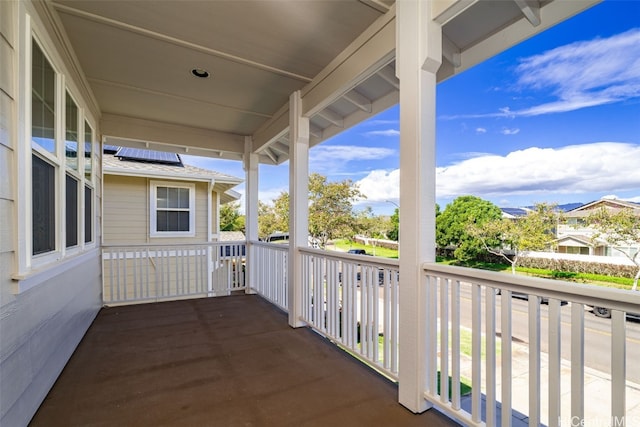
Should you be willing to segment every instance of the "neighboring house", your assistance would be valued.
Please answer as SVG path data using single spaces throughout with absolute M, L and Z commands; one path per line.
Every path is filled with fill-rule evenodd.
M 500 208 L 502 212 L 502 217 L 504 218 L 511 219 L 515 219 L 526 216 L 530 209 L 524 208 Z
M 601 199 L 599 200 L 587 203 L 566 212 L 564 214 L 566 220 L 563 224 L 559 224 L 557 231 L 557 252 L 561 253 L 587 255 L 622 257 L 625 256 L 619 251 L 623 251 L 631 255 L 640 250 L 640 242 L 636 242 L 628 246 L 616 248 L 609 246 L 603 241 L 595 241 L 591 238 L 594 234 L 595 230 L 585 224 L 585 218 L 599 209 L 603 207 L 609 210 L 616 211 L 624 209 L 631 209 L 638 215 L 640 215 L 640 204 L 616 199 Z
M 219 205 L 238 200 L 240 195 L 231 189 L 241 183 L 242 179 L 217 172 L 184 164 L 178 154 L 105 146 L 103 158 L 104 184 L 104 244 L 191 243 L 217 241 L 219 237 Z
M 117 294 L 115 286 L 105 286 L 104 295 L 105 302 L 125 298 L 134 301 L 165 298 L 175 294 L 175 286 L 190 286 L 188 290 L 182 292 L 197 295 L 204 292 L 217 295 L 229 293 L 226 284 L 223 290 L 221 285 L 228 282 L 216 278 L 226 277 L 231 266 L 230 255 L 244 256 L 241 249 L 233 251 L 231 246 L 227 248 L 229 253 L 215 249 L 206 243 L 220 241 L 219 222 L 219 205 L 238 200 L 240 195 L 231 189 L 244 180 L 217 172 L 184 164 L 178 154 L 120 147 L 105 146 L 103 157 L 104 191 L 103 214 L 103 239 L 105 248 L 114 248 L 104 253 L 104 268 L 109 284 L 118 282 L 117 278 L 135 271 L 139 274 L 145 273 L 153 279 L 151 289 L 129 290 L 130 295 Z M 177 245 L 203 243 L 194 249 L 183 250 Z M 179 283 L 182 276 L 191 278 L 186 285 Z M 149 245 L 149 249 L 143 253 L 137 245 Z M 237 240 L 244 240 L 244 235 L 239 235 Z M 128 261 L 122 266 L 123 256 Z

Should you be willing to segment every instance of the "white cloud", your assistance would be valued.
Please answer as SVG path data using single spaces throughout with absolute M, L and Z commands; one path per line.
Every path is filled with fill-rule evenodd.
M 505 106 L 495 113 L 449 116 L 440 117 L 444 119 L 477 118 L 498 117 L 513 118 L 519 116 L 534 116 L 572 111 L 584 108 L 620 102 L 640 97 L 640 27 L 610 37 L 572 43 L 532 56 L 521 59 L 516 69 L 517 87 L 523 90 L 538 92 L 556 99 L 546 103 L 515 111 Z
M 488 131 L 487 130 L 486 128 L 485 128 L 480 127 L 476 128 L 476 133 L 479 134 L 484 134 Z
M 365 122 L 368 126 L 389 125 L 396 125 L 400 122 L 399 121 L 398 119 L 370 119 Z
M 502 128 L 501 133 L 504 135 L 515 135 L 519 133 L 521 129 L 517 128 L 510 129 L 506 128 Z
M 381 130 L 369 131 L 364 134 L 367 136 L 399 136 L 401 132 L 397 129 L 387 129 L 385 130 Z
M 344 174 L 348 163 L 359 161 L 369 161 L 380 160 L 394 155 L 397 152 L 393 149 L 381 147 L 369 147 L 346 145 L 325 145 L 321 144 L 311 149 L 309 153 L 309 164 L 312 171 L 321 173 L 325 175 L 333 175 Z
M 386 200 L 397 200 L 399 196 L 399 168 L 391 171 L 379 170 L 372 171 L 364 178 L 356 182 L 359 188 L 360 192 L 366 196 L 366 202 L 382 202 Z
M 550 92 L 557 97 L 557 101 L 533 107 L 527 110 L 520 111 L 518 115 L 536 115 L 557 112 L 569 111 L 590 106 L 599 105 L 622 101 L 640 96 L 640 27 L 608 38 L 598 38 L 593 40 L 573 43 L 550 50 L 521 60 L 516 70 L 519 75 L 518 84 L 523 87 Z
M 389 148 L 377 147 L 369 147 L 346 145 L 323 145 L 321 144 L 311 149 L 309 158 L 312 163 L 316 162 L 339 161 L 344 163 L 352 161 L 367 160 L 376 160 L 385 158 L 394 154 L 395 150 Z
M 450 166 L 437 168 L 436 184 L 438 197 L 455 197 L 465 194 L 472 194 L 480 196 L 517 195 L 579 194 L 593 192 L 638 191 L 640 187 L 640 145 L 624 143 L 604 142 L 545 149 L 535 147 L 512 152 L 505 156 L 487 155 L 465 160 Z

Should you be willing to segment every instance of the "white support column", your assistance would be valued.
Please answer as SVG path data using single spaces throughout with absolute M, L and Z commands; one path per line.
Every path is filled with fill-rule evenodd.
M 289 326 L 298 327 L 306 325 L 300 319 L 302 312 L 302 262 L 298 247 L 306 247 L 308 243 L 308 215 L 309 145 L 309 119 L 302 116 L 302 104 L 300 92 L 296 91 L 290 96 L 289 157 L 289 238 L 288 269 Z
M 258 191 L 259 185 L 259 158 L 258 154 L 252 152 L 252 137 L 245 137 L 245 149 L 243 166 L 245 173 L 245 234 L 247 242 L 245 270 L 245 293 L 254 293 L 250 287 L 258 285 L 252 282 L 258 277 L 254 272 L 255 265 L 254 264 L 253 248 L 249 242 L 258 240 L 258 213 L 259 195 Z
M 441 63 L 442 28 L 431 20 L 431 2 L 424 0 L 400 0 L 395 3 L 397 8 L 396 29 L 396 74 L 400 81 L 400 222 L 399 236 L 401 289 L 400 293 L 399 326 L 399 402 L 415 413 L 422 412 L 432 406 L 422 397 L 429 379 L 437 373 L 427 357 L 427 307 L 426 279 L 421 268 L 422 262 L 435 262 L 435 122 L 436 72 Z M 436 342 L 435 337 L 430 337 L 431 342 Z

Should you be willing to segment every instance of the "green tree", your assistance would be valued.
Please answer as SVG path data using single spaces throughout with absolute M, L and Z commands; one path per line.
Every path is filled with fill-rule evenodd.
M 244 217 L 240 213 L 240 206 L 239 202 L 230 202 L 232 203 L 227 203 L 220 206 L 220 231 L 244 231 Z
M 353 203 L 363 197 L 355 184 L 349 179 L 337 182 L 329 182 L 326 177 L 313 172 L 309 178 L 309 235 L 319 242 L 321 248 L 325 247 L 327 242 L 335 238 L 352 237 L 352 231 L 357 225 L 356 216 L 353 210 Z
M 617 210 L 609 209 L 603 207 L 590 214 L 586 219 L 586 224 L 593 228 L 595 232 L 592 236 L 592 242 L 604 241 L 609 246 L 618 251 L 634 263 L 638 270 L 634 278 L 632 290 L 636 290 L 640 276 L 640 250 L 628 250 L 631 246 L 640 242 L 640 215 L 636 214 L 632 209 L 628 208 Z M 625 246 L 627 250 L 623 249 Z
M 390 219 L 391 227 L 387 234 L 390 240 L 397 241 L 399 240 L 399 208 L 395 208 L 394 212 L 391 216 Z
M 444 211 L 436 216 L 436 241 L 439 247 L 443 248 L 450 247 L 455 247 L 454 255 L 457 260 L 466 261 L 473 259 L 485 250 L 482 241 L 469 233 L 468 229 L 470 224 L 476 224 L 479 226 L 491 220 L 500 219 L 502 214 L 501 210 L 491 202 L 482 199 L 474 196 L 467 195 L 459 197 L 445 207 Z
M 329 182 L 325 176 L 315 173 L 309 176 L 309 235 L 317 240 L 323 249 L 329 240 L 336 238 L 348 238 L 353 236 L 353 230 L 357 228 L 356 215 L 353 211 L 353 202 L 363 197 L 351 179 L 338 182 Z M 289 194 L 283 191 L 270 205 L 260 202 L 259 207 L 259 234 L 262 239 L 275 231 L 288 232 L 289 214 Z
M 523 217 L 513 219 L 505 218 L 492 219 L 481 224 L 469 224 L 467 231 L 481 242 L 485 250 L 491 253 L 502 257 L 511 264 L 512 274 L 515 274 L 520 257 L 529 251 L 540 251 L 549 248 L 555 238 L 555 227 L 560 219 L 555 205 L 540 203 Z
M 272 205 L 259 201 L 258 210 L 258 234 L 260 239 L 264 239 L 271 234 L 275 232 L 284 232 L 288 231 L 288 209 L 285 215 L 282 211 L 282 205 L 286 203 L 288 207 L 288 194 L 284 192 L 274 201 L 274 204 Z
M 357 214 L 357 229 L 353 231 L 374 240 L 371 241 L 373 248 L 373 255 L 376 255 L 376 239 L 388 239 L 387 233 L 391 226 L 390 219 L 379 215 L 374 215 L 372 208 L 369 206 Z

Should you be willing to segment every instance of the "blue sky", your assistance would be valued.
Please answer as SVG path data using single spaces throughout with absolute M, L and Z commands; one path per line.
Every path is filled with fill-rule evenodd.
M 437 168 L 436 189 L 437 201 L 443 208 L 458 196 L 470 194 L 489 200 L 501 207 L 527 206 L 537 202 L 563 203 L 592 201 L 605 196 L 640 202 L 640 0 L 608 0 L 486 61 L 459 75 L 439 84 L 437 91 Z M 371 206 L 378 214 L 390 214 L 398 201 L 399 133 L 398 107 L 396 106 L 310 149 L 310 170 L 325 175 L 331 180 L 352 179 L 367 197 L 355 209 Z M 288 189 L 288 162 L 277 167 L 264 165 L 260 167 L 260 200 L 267 202 Z M 185 162 L 240 177 L 244 176 L 241 163 L 185 156 Z M 236 188 L 243 195 L 244 186 Z

